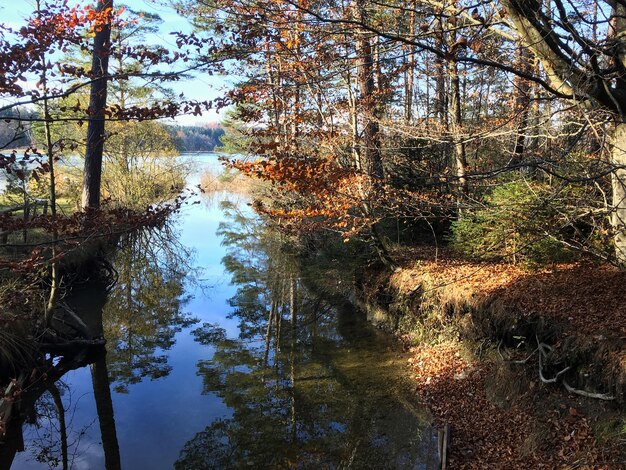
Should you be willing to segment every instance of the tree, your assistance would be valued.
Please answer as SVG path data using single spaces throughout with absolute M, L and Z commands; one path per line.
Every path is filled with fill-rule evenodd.
M 0 107 L 5 122 L 14 133 L 0 150 L 0 168 L 20 179 L 23 190 L 38 184 L 43 175 L 47 176 L 47 205 L 50 213 L 31 219 L 29 215 L 29 198 L 24 198 L 23 217 L 15 217 L 16 208 L 8 207 L 0 216 L 3 243 L 17 245 L 19 257 L 0 257 L 0 268 L 41 277 L 39 286 L 49 286 L 43 325 L 50 326 L 55 316 L 66 316 L 59 307 L 63 282 L 59 263 L 80 244 L 85 248 L 87 266 L 98 257 L 103 242 L 143 227 L 160 224 L 182 201 L 169 191 L 181 187 L 181 178 L 172 165 L 163 168 L 165 176 L 150 179 L 150 185 L 141 186 L 144 192 L 130 194 L 135 205 L 100 207 L 103 150 L 107 147 L 113 155 L 116 138 L 122 148 L 132 139 L 148 132 L 153 139 L 144 139 L 144 145 L 136 145 L 132 151 L 142 150 L 141 158 L 150 159 L 156 150 L 155 140 L 159 136 L 162 150 L 170 139 L 159 123 L 142 122 L 187 113 L 199 114 L 212 105 L 208 102 L 189 101 L 166 92 L 167 83 L 179 79 L 182 73 L 200 67 L 191 57 L 191 52 L 210 47 L 185 34 L 176 34 L 177 50 L 172 52 L 161 46 L 128 42 L 124 34 L 130 29 L 140 30 L 141 15 L 114 8 L 112 0 L 91 1 L 72 6 L 67 3 L 38 0 L 32 16 L 19 29 L 0 24 L 0 97 L 3 103 Z M 89 224 L 83 213 L 65 214 L 57 213 L 57 161 L 64 156 L 72 155 L 84 145 L 86 149 L 86 165 L 84 177 L 84 208 L 89 210 Z M 131 100 L 128 84 L 132 80 L 152 84 L 150 99 Z M 23 247 L 13 240 L 15 233 L 36 233 L 39 238 L 36 243 Z M 14 143 L 31 131 L 35 138 L 26 149 L 16 149 Z M 126 99 L 107 101 L 107 91 L 125 93 Z M 142 65 L 123 68 L 107 66 L 110 58 L 121 64 Z M 79 59 L 76 51 L 87 52 L 91 58 L 90 65 Z M 123 181 L 136 167 L 117 177 Z M 168 202 L 157 207 L 150 205 L 156 200 Z M 120 188 L 110 183 L 109 190 L 114 193 Z M 129 193 L 124 187 L 118 194 Z M 37 111 L 24 112 L 25 107 Z M 85 91 L 90 90 L 88 102 Z
M 105 137 L 105 111 L 107 100 L 108 66 L 112 50 L 111 39 L 111 28 L 113 8 L 113 0 L 98 0 L 96 10 L 98 14 L 105 17 L 100 25 L 96 25 L 93 46 L 92 55 L 90 95 L 88 113 L 88 120 L 82 202 L 83 210 L 92 209 L 98 209 L 100 205 L 100 187 L 102 168 L 102 160 Z
M 18 108 L 13 110 L 5 110 L 0 113 L 0 119 L 7 117 L 12 117 L 16 115 L 24 116 L 24 121 L 17 121 L 9 120 L 9 122 L 2 120 L 0 123 L 0 149 L 6 149 L 23 147 L 27 147 L 33 144 L 29 120 L 37 117 L 33 112 L 25 108 L 23 109 Z
M 179 152 L 205 152 L 212 151 L 222 145 L 221 138 L 224 134 L 224 129 L 220 126 L 215 125 L 199 126 L 188 126 L 168 125 L 167 129 L 173 141 L 174 145 Z
M 370 233 L 381 216 L 379 208 L 384 194 L 380 189 L 384 178 L 380 144 L 380 121 L 386 102 L 390 99 L 381 70 L 383 47 L 372 43 L 375 37 L 366 33 L 355 44 L 342 30 L 326 27 L 323 35 L 315 31 L 305 19 L 303 13 L 288 2 L 278 5 L 265 2 L 252 3 L 191 1 L 184 4 L 195 7 L 198 24 L 227 39 L 224 57 L 238 59 L 233 68 L 243 79 L 229 95 L 236 107 L 237 120 L 244 124 L 237 128 L 243 133 L 253 158 L 235 163 L 236 167 L 248 174 L 254 174 L 274 182 L 276 205 L 264 209 L 294 225 L 307 221 L 319 222 L 322 217 L 340 231 Z M 367 14 L 363 1 L 341 7 L 343 18 L 359 17 Z M 279 194 L 286 195 L 290 202 L 281 206 Z M 346 111 L 349 115 L 349 129 L 344 121 Z M 214 16 L 216 9 L 224 12 L 224 16 Z
M 611 162 L 599 160 L 600 171 L 575 175 L 574 180 L 601 180 L 605 174 L 612 174 L 612 203 L 608 209 L 613 226 L 616 262 L 624 266 L 624 227 L 624 175 L 622 167 L 624 163 L 622 122 L 624 50 L 621 35 L 624 24 L 621 5 L 598 4 L 595 8 L 586 8 L 583 3 L 567 4 L 560 1 L 546 3 L 506 0 L 500 2 L 504 9 L 482 7 L 482 11 L 473 5 L 460 3 L 442 3 L 426 0 L 420 3 L 422 19 L 426 19 L 434 13 L 441 12 L 448 18 L 446 27 L 457 39 L 448 44 L 430 41 L 433 31 L 430 26 L 424 25 L 420 36 L 403 35 L 362 18 L 357 21 L 357 26 L 388 40 L 411 45 L 445 60 L 481 67 L 490 67 L 500 70 L 541 87 L 549 100 L 559 99 L 573 101 L 593 124 L 600 121 L 594 114 L 608 113 L 615 124 L 611 146 Z M 510 46 L 528 48 L 541 61 L 542 69 L 529 67 L 527 58 L 516 62 L 504 58 L 507 45 L 503 44 L 495 51 L 484 46 L 485 38 L 481 31 L 505 39 Z M 298 3 L 297 6 L 319 21 L 354 25 L 354 21 L 333 18 L 312 5 Z M 453 69 L 450 74 L 454 120 L 459 123 L 457 74 Z M 509 164 L 496 171 L 510 171 L 525 165 L 518 162 L 513 165 Z M 516 160 L 522 149 L 522 142 L 519 137 L 515 146 Z M 550 172 L 549 168 L 536 160 L 533 167 Z M 464 186 L 465 174 L 457 172 L 456 180 Z M 385 8 L 403 8 L 390 4 L 385 4 Z M 599 125 L 592 132 L 603 133 Z M 434 35 L 442 31 L 434 27 Z M 563 35 L 571 36 L 571 40 L 563 39 Z M 523 97 L 526 92 L 522 89 L 519 95 Z M 475 174 L 480 178 L 485 175 Z
M 616 258 L 619 264 L 626 268 L 626 112 L 626 43 L 623 38 L 626 31 L 626 7 L 619 2 L 600 2 L 590 11 L 582 4 L 567 4 L 559 0 L 546 4 L 531 1 L 501 0 L 510 16 L 510 23 L 525 45 L 532 50 L 540 60 L 554 92 L 571 99 L 582 107 L 607 112 L 612 120 L 614 129 L 610 149 L 610 170 L 612 177 L 612 198 L 610 212 L 613 227 Z M 561 33 L 567 34 L 571 40 L 563 41 Z M 598 18 L 598 10 L 603 17 Z
M 208 102 L 185 101 L 182 97 L 175 98 L 166 92 L 155 94 L 143 102 L 128 100 L 128 82 L 141 79 L 152 84 L 152 90 L 166 91 L 165 83 L 178 80 L 183 72 L 197 68 L 199 64 L 191 59 L 191 49 L 197 51 L 204 47 L 188 36 L 177 34 L 178 50 L 173 53 L 162 47 L 128 41 L 128 34 L 149 30 L 150 26 L 141 26 L 141 21 L 154 20 L 153 16 L 113 8 L 113 0 L 101 0 L 92 5 L 70 7 L 64 4 L 42 2 L 38 12 L 19 32 L 2 26 L 0 62 L 4 74 L 0 93 L 9 104 L 2 106 L 4 120 L 24 124 L 30 121 L 41 122 L 52 127 L 61 122 L 87 123 L 87 136 L 82 141 L 86 143 L 85 205 L 95 207 L 99 206 L 102 152 L 107 135 L 103 122 L 151 120 L 186 113 L 198 114 L 212 105 Z M 49 107 L 49 116 L 29 116 L 19 113 L 20 106 L 39 104 Z M 90 51 L 91 65 L 84 64 L 70 51 Z M 51 143 L 57 156 L 67 147 L 60 133 L 57 140 Z M 24 89 L 23 81 L 35 78 L 39 80 L 36 90 Z M 107 105 L 107 88 L 118 95 L 118 100 Z M 60 59 L 61 52 L 67 54 L 54 67 L 50 61 Z M 115 60 L 117 66 L 109 68 L 109 57 Z M 85 102 L 85 89 L 89 90 L 89 103 Z
M 152 204 L 165 202 L 184 187 L 189 166 L 175 159 L 177 152 L 164 124 L 153 121 L 142 122 L 126 123 L 114 122 L 109 124 L 108 130 L 110 134 L 103 149 L 104 159 L 104 171 L 102 177 L 102 193 L 111 200 L 113 206 L 142 210 Z
M 64 3 L 41 1 L 38 9 L 22 28 L 17 30 L 4 26 L 0 27 L 0 67 L 4 72 L 0 86 L 0 93 L 5 103 L 0 110 L 6 123 L 16 123 L 12 128 L 26 133 L 32 123 L 36 128 L 37 142 L 23 153 L 22 160 L 29 165 L 40 164 L 33 174 L 34 178 L 47 173 L 53 178 L 53 165 L 61 155 L 73 152 L 81 145 L 86 145 L 86 192 L 92 205 L 97 206 L 100 197 L 101 155 L 105 142 L 113 133 L 104 131 L 104 121 L 130 123 L 186 113 L 199 113 L 211 105 L 207 102 L 185 101 L 182 97 L 173 98 L 169 93 L 154 93 L 154 89 L 165 90 L 164 84 L 179 78 L 183 68 L 189 70 L 199 67 L 197 63 L 191 63 L 190 50 L 202 47 L 188 36 L 178 35 L 179 48 L 176 52 L 142 43 L 129 43 L 125 35 L 128 30 L 142 31 L 141 15 L 114 9 L 110 0 L 71 7 Z M 142 80 L 153 84 L 151 100 L 129 100 L 128 82 Z M 20 158 L 16 150 L 0 154 L 0 167 L 6 168 L 12 165 Z M 109 83 L 111 91 L 127 97 L 107 103 L 106 90 Z M 89 51 L 92 59 L 90 65 L 77 58 L 76 51 Z M 69 123 L 81 128 L 83 136 L 61 127 Z M 110 56 L 119 64 L 130 64 L 130 66 L 108 68 L 107 63 Z M 25 106 L 41 106 L 39 114 L 23 112 Z M 23 86 L 26 80 L 38 81 L 33 90 Z M 3 146 L 11 148 L 10 142 L 2 142 Z M 82 127 L 87 122 L 87 137 Z M 88 104 L 86 93 L 86 89 L 90 90 Z M 52 60 L 59 62 L 53 66 Z
M 610 8 L 585 8 L 580 4 L 517 2 L 511 1 L 479 6 L 461 1 L 341 2 L 210 2 L 199 0 L 186 2 L 195 6 L 199 24 L 226 39 L 225 60 L 232 60 L 243 81 L 229 94 L 247 128 L 242 126 L 256 160 L 235 164 L 246 173 L 272 181 L 280 196 L 272 207 L 257 205 L 259 209 L 287 224 L 325 226 L 349 236 L 392 218 L 424 221 L 437 236 L 433 223 L 457 218 L 464 208 L 471 209 L 488 201 L 494 185 L 526 178 L 539 181 L 550 180 L 548 193 L 558 194 L 564 186 L 581 186 L 585 190 L 565 192 L 593 195 L 565 209 L 562 244 L 587 252 L 593 251 L 584 243 L 585 233 L 602 234 L 607 228 L 602 216 L 612 217 L 616 248 L 623 245 L 620 145 L 612 144 L 613 156 L 609 162 L 600 148 L 605 135 L 606 117 L 619 121 L 621 92 L 619 12 L 609 13 Z M 613 175 L 612 203 L 603 208 L 608 175 Z M 604 258 L 623 265 L 620 248 Z M 366 190 L 371 181 L 377 181 L 379 191 Z M 587 165 L 580 157 L 589 151 Z

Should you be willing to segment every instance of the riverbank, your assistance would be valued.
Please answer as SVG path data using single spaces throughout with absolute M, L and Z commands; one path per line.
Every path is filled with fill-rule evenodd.
M 472 469 L 493 468 L 511 469 L 542 468 L 622 468 L 626 463 L 622 446 L 626 436 L 626 417 L 623 412 L 626 369 L 626 306 L 621 295 L 626 279 L 626 274 L 610 267 L 587 264 L 554 265 L 547 269 L 531 271 L 518 266 L 461 261 L 440 253 L 435 263 L 433 250 L 422 248 L 395 254 L 401 261 L 401 269 L 390 275 L 367 273 L 360 282 L 361 302 L 371 319 L 396 332 L 411 351 L 410 366 L 413 372 L 416 392 L 429 408 L 437 425 L 449 424 L 452 430 L 452 442 L 449 457 L 450 468 Z

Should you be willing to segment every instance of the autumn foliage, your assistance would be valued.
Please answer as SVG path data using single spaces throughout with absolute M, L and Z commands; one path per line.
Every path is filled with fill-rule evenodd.
M 227 96 L 232 105 L 231 126 L 243 138 L 235 168 L 275 184 L 272 204 L 264 201 L 256 206 L 286 227 L 326 227 L 347 237 L 374 231 L 393 220 L 401 221 L 444 242 L 463 228 L 450 227 L 451 221 L 466 219 L 466 227 L 486 213 L 499 214 L 511 207 L 511 233 L 534 231 L 533 245 L 541 250 L 540 262 L 587 255 L 617 263 L 612 244 L 610 185 L 616 167 L 609 159 L 610 146 L 603 145 L 612 130 L 600 124 L 610 110 L 601 107 L 588 112 L 567 102 L 568 94 L 557 89 L 549 65 L 509 20 L 506 8 L 457 4 L 433 5 L 420 2 L 378 5 L 363 0 L 334 5 L 280 1 L 185 3 L 195 12 L 197 25 L 219 40 L 239 81 Z M 517 221 L 514 210 L 525 202 L 510 190 L 507 199 L 501 197 L 508 186 L 526 187 L 537 209 Z M 524 243 L 502 250 L 486 241 L 482 255 L 525 261 L 515 253 Z M 608 23 L 602 19 L 594 35 L 604 34 Z M 561 17 L 565 24 L 584 21 Z M 559 26 L 546 15 L 547 26 Z

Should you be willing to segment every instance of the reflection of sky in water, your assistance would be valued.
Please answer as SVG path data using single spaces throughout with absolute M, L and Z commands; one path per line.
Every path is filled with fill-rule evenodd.
M 205 323 L 218 324 L 230 339 L 238 336 L 239 318 L 225 318 L 234 309 L 227 302 L 239 292 L 221 262 L 228 250 L 216 232 L 226 217 L 220 206 L 220 198 L 193 197 L 173 220 L 181 244 L 192 251 L 191 272 L 185 283 L 185 293 L 192 297 L 181 309 L 200 321 L 176 335 L 174 344 L 169 351 L 156 351 L 155 356 L 166 354 L 171 373 L 156 380 L 144 379 L 128 386 L 128 393 L 111 392 L 123 469 L 171 469 L 187 445 L 196 443 L 200 453 L 207 451 L 201 435 L 218 417 L 231 424 L 242 418 L 243 427 L 263 434 L 262 452 L 270 457 L 282 450 L 265 446 L 265 439 L 275 440 L 292 425 L 286 424 L 293 409 L 295 446 L 310 444 L 312 451 L 303 448 L 297 458 L 318 458 L 326 452 L 335 456 L 351 438 L 363 454 L 371 457 L 365 448 L 378 449 L 391 465 L 384 468 L 430 468 L 416 462 L 419 419 L 389 397 L 392 377 L 398 374 L 398 367 L 384 368 L 389 359 L 400 360 L 394 352 L 373 339 L 375 335 L 352 317 L 333 308 L 315 327 L 315 337 L 306 332 L 312 327 L 309 316 L 301 326 L 303 333 L 290 354 L 287 343 L 284 350 L 269 350 L 269 363 L 274 365 L 268 373 L 257 367 L 266 342 L 257 335 L 240 343 L 212 346 L 202 345 L 189 331 Z M 68 419 L 71 469 L 104 469 L 104 459 L 90 369 L 84 368 L 66 374 L 62 381 L 72 388 L 62 389 Z M 16 455 L 13 469 L 39 469 L 49 467 L 35 460 L 29 441 L 38 441 L 46 429 L 25 426 L 27 452 Z M 234 405 L 234 412 L 214 393 L 203 394 L 204 389 L 210 390 L 210 371 L 227 372 L 234 384 L 229 403 Z M 216 154 L 192 156 L 197 165 L 188 186 L 197 185 L 203 170 L 220 171 Z M 252 212 L 238 196 L 230 196 L 247 216 Z M 287 448 L 293 444 L 290 438 L 279 443 Z M 257 251 L 244 254 L 256 260 Z M 141 269 L 134 264 L 133 274 Z M 288 274 L 279 270 L 279 277 Z M 309 276 L 319 276 L 319 270 Z M 219 369 L 221 361 L 227 367 Z
M 200 182 L 200 179 L 203 172 L 208 171 L 215 174 L 218 174 L 222 172 L 224 168 L 219 158 L 219 154 L 211 153 L 200 153 L 196 154 L 185 154 L 180 157 L 179 158 L 185 162 L 191 163 L 194 170 L 188 179 L 188 186 L 193 187 L 197 186 Z
M 197 374 L 197 362 L 212 357 L 212 347 L 201 345 L 184 331 L 176 336 L 176 344 L 166 353 L 172 370 L 168 376 L 155 380 L 146 379 L 129 387 L 129 394 L 112 393 L 116 427 L 123 467 L 129 469 L 158 469 L 172 468 L 184 444 L 216 417 L 228 417 L 232 414 L 215 395 L 202 395 L 202 380 Z M 189 301 L 182 309 L 203 322 L 219 322 L 231 336 L 237 334 L 237 320 L 226 320 L 225 315 L 232 309 L 226 302 L 236 291 L 220 262 L 226 251 L 216 234 L 219 223 L 224 219 L 217 200 L 213 205 L 197 204 L 185 206 L 177 218 L 177 229 L 181 232 L 180 243 L 195 251 L 194 266 L 202 269 L 198 277 L 205 278 L 208 289 L 194 282 L 187 282 L 186 291 L 194 297 Z M 71 387 L 72 404 L 67 393 L 63 398 L 68 413 L 69 441 L 75 443 L 70 449 L 70 460 L 74 469 L 91 469 L 104 468 L 104 456 L 100 441 L 100 431 L 96 416 L 91 375 L 89 367 L 67 373 L 62 380 Z M 27 442 L 42 435 L 42 429 L 24 426 L 27 451 L 17 454 L 12 469 L 48 468 L 47 464 L 37 463 Z M 200 163 L 199 168 L 220 168 L 215 154 L 194 156 Z M 199 179 L 198 173 L 191 180 Z
M 128 395 L 113 395 L 122 462 L 126 468 L 171 468 L 185 442 L 214 418 L 229 416 L 231 412 L 213 395 L 202 395 L 202 381 L 197 375 L 196 361 L 212 356 L 211 348 L 197 344 L 191 335 L 185 333 L 176 335 L 177 343 L 167 352 L 172 370 L 168 376 L 155 381 L 146 380 L 131 386 Z M 207 209 L 202 205 L 192 205 L 183 209 L 180 218 L 181 243 L 197 252 L 193 263 L 204 270 L 202 277 L 207 273 L 222 275 L 221 259 L 225 252 L 215 234 L 220 220 L 221 211 L 217 208 Z M 230 308 L 226 303 L 234 290 L 216 276 L 215 288 L 201 289 L 194 283 L 187 283 L 187 292 L 193 295 L 192 300 L 182 308 L 202 321 L 221 322 Z M 211 275 L 209 284 L 213 284 Z

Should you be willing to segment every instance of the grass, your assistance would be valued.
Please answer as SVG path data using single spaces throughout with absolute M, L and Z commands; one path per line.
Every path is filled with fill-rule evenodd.
M 20 365 L 27 365 L 33 362 L 34 358 L 35 352 L 32 342 L 28 340 L 23 336 L 12 331 L 6 331 L 2 330 L 0 333 L 0 371 L 16 367 Z
M 62 196 L 57 198 L 56 202 L 57 206 L 57 212 L 61 214 L 68 215 L 78 210 L 77 206 L 76 201 L 69 197 L 64 197 Z M 12 199 L 6 194 L 0 194 L 0 211 L 9 208 L 18 206 L 24 204 Z M 22 216 L 23 214 L 23 210 L 18 210 L 12 214 Z M 38 208 L 38 213 L 40 213 L 41 208 Z
M 208 193 L 230 192 L 232 193 L 250 195 L 260 188 L 261 183 L 257 180 L 246 176 L 236 170 L 226 169 L 222 173 L 218 173 L 210 171 L 205 172 L 201 177 L 201 186 L 202 190 Z

